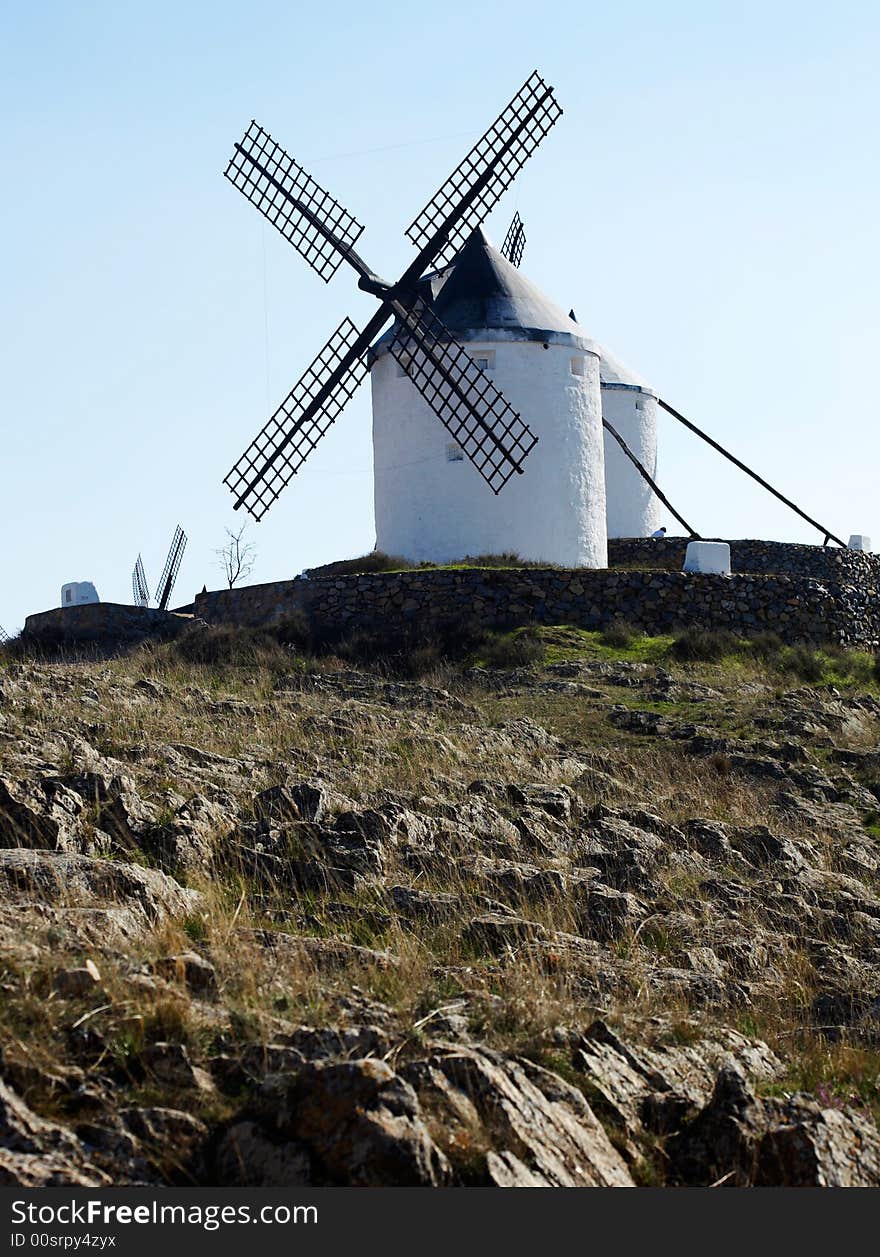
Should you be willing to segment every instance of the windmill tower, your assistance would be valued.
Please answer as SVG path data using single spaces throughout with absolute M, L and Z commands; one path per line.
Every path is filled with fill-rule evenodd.
M 392 353 L 396 326 L 374 345 L 371 354 L 375 496 L 377 549 L 416 561 L 444 562 L 469 555 L 513 552 L 526 559 L 575 566 L 601 567 L 607 564 L 602 424 L 598 349 L 579 326 L 535 286 L 477 228 L 448 268 L 422 279 L 420 296 L 487 378 L 523 416 L 538 441 L 528 458 L 528 474 L 511 482 L 501 496 L 481 493 L 478 474 L 457 442 L 434 421 L 433 414 Z M 519 260 L 525 242 L 521 224 L 515 219 L 504 248 Z
M 654 478 L 657 473 L 657 394 L 645 381 L 626 368 L 605 350 L 601 349 L 600 376 L 603 419 L 612 425 L 631 451 Z M 657 496 L 606 427 L 604 438 L 608 537 L 648 537 L 659 527 L 661 515 L 661 504 Z

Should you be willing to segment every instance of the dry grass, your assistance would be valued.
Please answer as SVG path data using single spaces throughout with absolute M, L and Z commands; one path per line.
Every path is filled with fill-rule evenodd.
M 12 950 L 0 964 L 0 1028 L 5 1058 L 32 1080 L 28 1095 L 46 1113 L 71 1110 L 65 1070 L 104 1073 L 132 1095 L 169 1095 L 143 1074 L 144 1048 L 158 1041 L 184 1043 L 196 1064 L 272 1042 L 299 1024 L 325 1025 L 341 1019 L 352 996 L 387 1006 L 394 1060 L 416 1050 L 444 1008 L 461 1005 L 475 1035 L 497 1048 L 543 1054 L 554 1026 L 585 1026 L 594 1015 L 682 1026 L 682 1035 L 722 1017 L 766 1038 L 788 1063 L 787 1085 L 878 1106 L 878 1052 L 869 1044 L 831 1039 L 811 1025 L 811 1007 L 822 986 L 802 939 L 780 937 L 771 962 L 779 977 L 755 1007 L 714 1010 L 653 980 L 658 967 L 680 965 L 687 946 L 661 923 L 603 942 L 594 955 L 567 950 L 563 936 L 580 934 L 577 902 L 570 896 L 504 901 L 543 933 L 543 946 L 524 939 L 490 950 L 464 928 L 492 896 L 491 880 L 464 858 L 458 866 L 441 857 L 417 874 L 418 889 L 457 896 L 461 910 L 449 924 L 411 926 L 390 911 L 385 890 L 369 883 L 323 895 L 254 885 L 231 862 L 198 887 L 205 905 L 196 917 L 164 926 L 140 945 L 92 953 L 101 972 L 101 990 L 79 1001 L 53 996 L 54 973 L 84 961 L 87 950 L 64 941 L 38 946 L 33 956 Z M 427 675 L 469 706 L 391 706 L 365 690 L 353 698 L 309 680 L 333 682 L 351 665 L 334 656 L 310 660 L 255 642 L 233 663 L 184 662 L 171 650 L 144 652 L 124 660 L 65 666 L 23 664 L 33 684 L 9 715 L 12 727 L 57 750 L 61 772 L 81 769 L 81 740 L 120 763 L 161 817 L 170 817 L 179 801 L 217 782 L 243 819 L 257 790 L 319 772 L 335 791 L 365 806 L 385 796 L 463 802 L 474 779 L 574 785 L 584 806 L 636 802 L 677 827 L 697 817 L 743 826 L 766 825 L 776 834 L 814 843 L 832 869 L 839 838 L 780 812 L 778 784 L 741 777 L 722 756 L 700 758 L 673 741 L 622 733 L 607 720 L 611 703 L 640 706 L 637 693 L 590 678 L 598 699 L 540 690 L 498 694 L 471 686 L 448 660 Z M 784 690 L 776 662 L 740 655 L 731 660 L 664 665 L 687 680 L 711 686 L 721 696 L 706 703 L 654 705 L 671 719 L 707 724 L 739 737 Z M 215 964 L 220 992 L 215 1002 L 193 1000 L 173 982 L 136 982 L 162 959 L 196 944 Z M 607 641 L 581 635 L 584 659 L 649 659 L 666 646 L 634 641 L 627 632 Z M 658 874 L 672 909 L 699 908 L 701 880 L 677 865 Z M 309 946 L 263 944 L 261 930 L 371 949 L 323 963 Z M 525 717 L 561 740 L 568 753 L 510 743 L 502 726 Z M 877 722 L 866 719 L 838 731 L 836 745 L 860 749 L 877 745 Z M 577 657 L 578 635 L 556 630 L 547 633 L 548 658 Z M 579 761 L 594 754 L 611 763 L 611 776 L 580 784 Z M 776 892 L 768 878 L 763 905 L 742 910 L 740 927 L 768 930 L 764 909 Z M 410 885 L 414 874 L 391 852 L 384 883 Z M 204 766 L 174 750 L 180 745 L 236 762 Z M 863 684 L 861 663 L 847 672 L 850 687 Z M 5 743 L 1 752 L 15 775 L 14 751 Z M 449 855 L 473 855 L 450 840 Z M 554 861 L 531 854 L 543 869 Z M 698 943 L 717 941 L 710 928 Z

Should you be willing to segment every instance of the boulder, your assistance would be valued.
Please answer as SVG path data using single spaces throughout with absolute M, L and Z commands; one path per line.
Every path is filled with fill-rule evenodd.
M 155 964 L 156 972 L 165 979 L 185 985 L 192 994 L 199 996 L 214 996 L 217 991 L 217 978 L 214 966 L 197 953 L 190 951 L 163 957 Z
M 164 873 L 137 865 L 73 854 L 20 849 L 0 851 L 0 896 L 21 907 L 51 905 L 62 914 L 78 919 L 100 916 L 103 928 L 130 938 L 141 936 L 148 928 L 169 917 L 182 916 L 197 910 L 201 900 L 196 892 L 186 889 Z
M 383 1061 L 369 1059 L 333 1064 L 313 1063 L 294 1075 L 266 1079 L 260 1094 L 266 1131 L 292 1139 L 297 1146 L 307 1148 L 317 1182 L 355 1186 L 442 1186 L 450 1180 L 450 1168 L 445 1157 L 435 1145 L 422 1120 L 415 1091 Z
M 272 1140 L 254 1121 L 242 1121 L 229 1128 L 220 1141 L 215 1156 L 215 1182 L 222 1187 L 297 1187 L 310 1186 L 312 1182 L 311 1160 L 304 1146 L 289 1140 Z
M 758 1100 L 740 1067 L 731 1063 L 720 1071 L 709 1104 L 665 1144 L 674 1175 L 682 1182 L 706 1185 L 721 1181 L 732 1186 L 880 1186 L 880 1135 L 873 1120 L 865 1113 L 822 1105 L 812 1097 L 798 1093 L 783 1100 Z
M 64 1127 L 39 1117 L 0 1079 L 0 1185 L 31 1188 L 53 1186 L 97 1187 L 110 1185 L 111 1179 L 92 1164 L 88 1146 Z
M 770 1126 L 761 1139 L 757 1150 L 756 1185 L 838 1187 L 880 1187 L 880 1136 L 874 1123 L 866 1114 L 825 1107 L 808 1097 L 796 1097 L 780 1107 L 773 1106 Z
M 476 1184 L 506 1186 L 634 1186 L 629 1171 L 581 1092 L 555 1074 L 527 1060 L 506 1058 L 484 1050 L 462 1048 L 437 1052 L 427 1060 L 403 1068 L 403 1074 L 410 1079 L 423 1106 L 436 1114 L 447 1154 L 467 1181 Z

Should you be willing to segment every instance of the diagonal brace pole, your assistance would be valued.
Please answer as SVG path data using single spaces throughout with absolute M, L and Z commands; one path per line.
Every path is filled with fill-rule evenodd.
M 847 544 L 817 521 L 805 513 L 793 502 L 772 486 L 758 474 L 737 458 L 660 397 L 657 401 L 662 408 L 754 480 L 808 523 L 823 534 L 823 545 L 827 545 L 829 540 L 834 541 L 843 548 L 847 548 Z
M 631 461 L 659 499 L 676 519 L 685 529 L 690 537 L 696 540 L 701 540 L 700 536 L 674 508 L 640 461 L 629 448 L 619 433 L 607 420 L 603 418 L 603 425 L 617 442 L 627 457 Z

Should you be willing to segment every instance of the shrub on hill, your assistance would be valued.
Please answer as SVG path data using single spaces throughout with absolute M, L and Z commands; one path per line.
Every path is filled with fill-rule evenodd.
M 481 651 L 481 658 L 485 667 L 492 669 L 503 669 L 523 667 L 542 662 L 545 658 L 547 651 L 546 644 L 534 629 L 528 628 L 520 631 L 491 638 Z
M 601 632 L 599 639 L 602 645 L 617 649 L 626 649 L 637 636 L 642 636 L 641 632 L 623 619 L 616 619 Z
M 272 669 L 291 666 L 291 651 L 289 645 L 280 640 L 278 634 L 269 630 L 223 626 L 189 633 L 166 645 L 147 643 L 141 648 L 144 652 L 182 663 L 211 667 L 254 667 Z
M 741 649 L 740 640 L 732 633 L 727 630 L 707 630 L 699 628 L 688 628 L 679 633 L 675 638 L 670 649 L 672 656 L 681 662 L 717 662 L 736 653 Z

